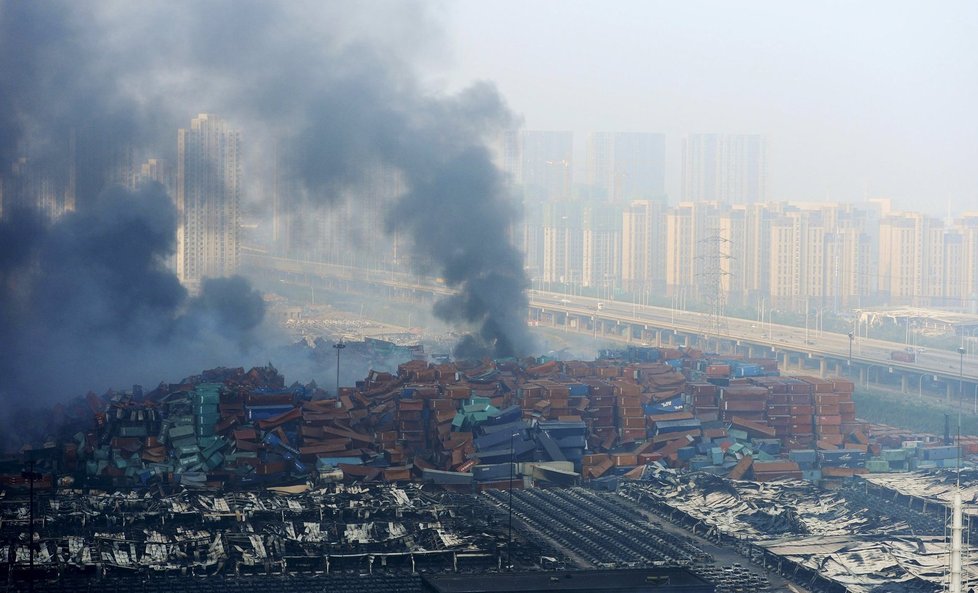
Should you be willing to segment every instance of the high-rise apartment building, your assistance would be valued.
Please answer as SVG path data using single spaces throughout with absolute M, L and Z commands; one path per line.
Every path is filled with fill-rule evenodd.
M 501 152 L 502 168 L 511 178 L 524 202 L 565 200 L 571 197 L 573 178 L 573 132 L 520 130 L 507 132 L 504 137 Z
M 936 284 L 937 293 L 931 303 L 932 305 L 946 307 L 967 307 L 967 295 L 965 288 L 964 278 L 967 272 L 968 258 L 965 249 L 967 243 L 964 234 L 957 229 L 943 229 L 941 240 L 941 249 L 939 265 L 934 266 L 935 276 L 939 276 L 939 280 Z
M 770 218 L 763 226 L 769 236 L 766 248 L 768 289 L 761 292 L 771 296 L 773 305 L 798 310 L 804 306 L 837 309 L 858 306 L 871 302 L 874 295 L 872 276 L 876 273 L 875 262 L 876 245 L 867 228 L 867 213 L 850 205 L 836 204 L 793 204 L 779 203 L 762 206 Z
M 758 135 L 691 134 L 683 140 L 682 181 L 682 202 L 714 201 L 727 204 L 764 202 L 767 198 L 767 172 L 766 144 L 763 137 Z
M 194 290 L 203 278 L 225 276 L 237 272 L 239 252 L 239 225 L 241 190 L 241 135 L 224 120 L 212 114 L 202 113 L 192 120 L 190 129 L 179 129 L 176 192 L 176 202 L 178 213 L 177 248 L 177 275 L 184 284 Z
M 150 158 L 140 166 L 139 179 L 139 183 L 144 183 L 148 181 L 154 181 L 159 183 L 165 188 L 167 192 L 172 192 L 176 183 L 173 169 L 170 163 L 162 159 Z
M 54 220 L 75 209 L 75 194 L 72 174 L 75 154 L 72 150 L 74 134 L 65 137 L 64 144 L 54 143 L 48 146 L 47 141 L 28 136 L 17 141 L 12 154 L 12 160 L 0 163 L 0 219 L 21 208 L 33 210 L 48 220 Z M 38 155 L 37 145 L 47 147 Z
M 569 132 L 510 130 L 502 134 L 497 151 L 497 161 L 508 183 L 508 189 L 524 216 L 515 222 L 509 232 L 515 244 L 525 255 L 525 267 L 530 278 L 544 282 L 562 282 L 561 278 L 567 278 L 566 257 L 581 257 L 567 242 L 579 244 L 580 238 L 566 232 L 566 213 L 555 217 L 551 204 L 571 198 L 572 188 L 573 133 Z M 578 267 L 576 277 L 580 280 L 581 272 Z
M 855 225 L 846 225 L 838 227 L 827 233 L 824 240 L 826 267 L 824 296 L 826 304 L 836 311 L 861 306 L 870 302 L 874 293 L 872 289 L 875 270 L 875 246 L 863 229 Z
M 546 283 L 581 285 L 583 273 L 583 249 L 582 240 L 583 208 L 580 202 L 556 202 L 546 206 L 543 218 L 543 256 L 541 280 Z
M 615 205 L 588 205 L 583 209 L 582 228 L 582 286 L 596 288 L 603 294 L 610 294 L 619 287 L 621 272 L 621 247 L 622 209 Z
M 750 302 L 753 297 L 762 295 L 761 286 L 763 281 L 758 269 L 764 265 L 767 249 L 767 237 L 757 231 L 761 228 L 766 228 L 757 218 L 762 209 L 755 205 L 737 205 L 721 213 L 719 219 L 719 247 L 725 257 L 720 257 L 718 262 L 722 285 L 727 303 L 733 305 L 742 305 Z
M 665 271 L 666 249 L 664 215 L 666 208 L 661 202 L 642 200 L 631 202 L 622 214 L 621 249 L 621 272 L 622 286 L 626 290 L 649 298 L 653 292 L 660 295 L 665 289 Z
M 613 203 L 623 204 L 633 200 L 662 200 L 665 195 L 665 137 L 661 134 L 649 133 L 619 132 L 615 133 L 593 133 L 588 136 L 586 155 L 587 175 L 586 182 L 592 198 Z
M 311 259 L 355 267 L 408 270 L 426 266 L 429 262 L 411 261 L 412 254 L 405 250 L 398 252 L 399 235 L 395 232 L 390 234 L 382 232 L 388 225 L 387 217 L 392 210 L 394 201 L 403 194 L 406 188 L 401 174 L 394 168 L 382 164 L 365 167 L 344 187 L 337 190 L 330 198 L 330 206 L 292 214 L 293 231 L 289 233 L 294 244 L 301 246 L 297 251 L 310 250 Z M 296 226 L 300 217 L 305 228 L 300 231 Z M 320 198 L 316 201 L 321 204 L 326 201 Z
M 140 171 L 139 161 L 136 148 L 130 136 L 123 131 L 98 125 L 85 125 L 72 130 L 69 136 L 69 165 L 66 201 L 73 204 L 79 209 L 85 209 L 102 191 L 111 186 L 121 186 L 129 190 L 134 190 L 138 184 Z
M 961 268 L 960 280 L 961 284 L 959 292 L 963 300 L 964 309 L 973 314 L 978 314 L 978 212 L 964 213 L 956 223 L 955 228 L 962 238 L 962 252 L 963 264 Z
M 786 212 L 771 221 L 769 227 L 770 236 L 768 241 L 769 257 L 769 293 L 772 305 L 785 308 L 797 305 L 797 299 L 802 293 L 802 263 L 803 219 L 795 212 Z
M 20 157 L 0 179 L 0 215 L 11 212 L 19 208 L 33 209 L 47 219 L 54 220 L 74 209 L 74 203 L 68 200 L 63 179 L 26 157 Z
M 724 242 L 721 233 L 721 217 L 728 209 L 725 205 L 714 202 L 685 202 L 669 209 L 666 215 L 666 243 L 667 247 L 665 273 L 667 292 L 671 295 L 683 290 L 688 297 L 701 298 L 716 292 L 715 279 L 707 277 L 714 273 L 713 264 L 724 255 L 730 255 L 725 249 L 721 249 L 724 253 L 716 253 L 717 242 Z
M 695 213 L 692 203 L 681 203 L 670 209 L 666 216 L 666 244 L 668 248 L 666 263 L 666 277 L 667 293 L 673 295 L 694 285 L 695 280 L 694 259 L 696 254 Z
M 881 219 L 880 226 L 879 259 L 879 292 L 884 302 L 919 306 L 928 304 L 934 293 L 931 285 L 938 282 L 933 264 L 935 258 L 942 250 L 939 245 L 941 234 L 934 230 L 942 230 L 940 221 L 920 213 L 904 212 L 893 212 Z

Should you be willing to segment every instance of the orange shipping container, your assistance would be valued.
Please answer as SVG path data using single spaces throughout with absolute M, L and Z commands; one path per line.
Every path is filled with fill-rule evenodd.
M 618 453 L 611 455 L 615 466 L 619 467 L 626 466 L 633 466 L 638 464 L 638 459 L 637 455 L 628 453 Z
M 724 400 L 722 407 L 724 410 L 735 411 L 756 411 L 761 412 L 766 410 L 766 404 L 762 401 L 742 401 L 736 400 L 730 401 Z
M 620 429 L 620 439 L 624 442 L 628 442 L 641 441 L 647 439 L 647 434 L 646 430 L 643 426 L 642 428 L 626 428 Z
M 840 416 L 816 416 L 816 425 L 825 426 L 833 425 L 840 426 L 842 421 Z
M 816 393 L 814 396 L 814 401 L 816 405 L 837 405 L 840 400 L 840 395 L 833 393 Z
M 833 391 L 840 393 L 847 393 L 851 394 L 854 390 L 854 382 L 850 380 L 846 379 L 833 379 Z
M 621 407 L 640 407 L 642 404 L 641 392 L 639 387 L 639 391 L 632 395 L 619 395 L 617 405 Z

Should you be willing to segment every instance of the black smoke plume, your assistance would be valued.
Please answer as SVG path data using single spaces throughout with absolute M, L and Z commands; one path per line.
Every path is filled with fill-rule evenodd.
M 435 306 L 439 317 L 474 329 L 466 352 L 501 356 L 525 353 L 530 346 L 524 324 L 526 280 L 520 256 L 506 236 L 518 214 L 504 197 L 501 179 L 485 147 L 486 139 L 510 123 L 511 115 L 492 86 L 482 83 L 453 96 L 432 92 L 418 76 L 413 62 L 439 59 L 438 32 L 426 3 L 266 2 L 159 2 L 125 3 L 21 2 L 0 0 L 0 180 L 5 186 L 0 245 L 13 247 L 0 253 L 4 336 L 1 391 L 31 393 L 31 379 L 45 373 L 76 389 L 138 375 L 135 369 L 201 369 L 214 357 L 211 341 L 237 346 L 255 342 L 254 328 L 261 317 L 259 300 L 241 280 L 211 280 L 198 300 L 190 300 L 161 263 L 172 248 L 173 211 L 157 187 L 133 196 L 106 189 L 121 146 L 129 147 L 132 158 L 175 157 L 175 130 L 200 111 L 216 112 L 241 129 L 253 156 L 266 159 L 279 141 L 292 147 L 291 173 L 303 189 L 289 205 L 297 214 L 314 205 L 328 205 L 372 166 L 394 167 L 405 180 L 405 191 L 386 216 L 388 229 L 407 234 L 411 248 L 459 293 Z M 35 215 L 18 213 L 19 178 L 11 164 L 25 157 L 30 170 L 74 189 L 77 211 L 54 223 L 42 223 Z
M 15 248 L 0 260 L 0 280 L 5 288 L 0 295 L 0 341 L 4 348 L 0 363 L 4 396 L 19 395 L 42 400 L 70 394 L 86 385 L 95 388 L 124 385 L 128 381 L 171 377 L 180 370 L 230 362 L 245 350 L 250 333 L 262 322 L 264 310 L 261 298 L 241 277 L 206 280 L 199 295 L 191 298 L 164 262 L 172 252 L 177 222 L 172 202 L 156 183 L 135 192 L 113 187 L 100 194 L 86 209 L 70 213 L 53 223 L 43 222 L 33 211 L 17 209 L 0 222 L 0 237 Z

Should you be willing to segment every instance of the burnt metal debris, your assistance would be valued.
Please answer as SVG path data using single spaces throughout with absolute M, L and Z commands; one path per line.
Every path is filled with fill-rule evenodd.
M 247 492 L 217 494 L 188 491 L 165 496 L 158 492 L 93 492 L 65 491 L 47 494 L 39 505 L 34 578 L 47 589 L 61 583 L 71 583 L 74 591 L 128 582 L 149 583 L 152 591 L 180 576 L 223 590 L 244 590 L 256 579 L 300 579 L 304 575 L 331 579 L 356 574 L 405 578 L 422 573 L 480 573 L 510 570 L 503 564 L 512 558 L 514 570 L 613 569 L 672 566 L 684 568 L 717 585 L 717 591 L 766 591 L 766 579 L 750 570 L 726 571 L 691 541 L 655 527 L 628 500 L 617 495 L 580 488 L 519 490 L 513 502 L 519 525 L 513 554 L 506 541 L 504 499 L 500 491 L 492 490 L 479 495 L 432 491 L 416 484 L 403 487 L 387 484 L 359 485 L 334 484 L 326 488 L 298 493 Z M 5 498 L 0 506 L 0 552 L 10 591 L 25 583 L 28 544 L 22 537 L 25 529 L 25 500 Z
M 846 590 L 854 593 L 928 591 L 942 591 L 947 574 L 948 539 L 946 533 L 947 507 L 937 500 L 917 496 L 922 491 L 944 491 L 953 480 L 946 470 L 930 470 L 907 474 L 907 492 L 889 489 L 897 480 L 876 484 L 876 475 L 848 482 L 838 491 L 828 491 L 803 480 L 785 480 L 769 483 L 731 480 L 704 473 L 682 474 L 670 469 L 656 468 L 639 480 L 624 484 L 618 494 L 646 509 L 716 541 L 739 549 L 750 561 L 777 572 L 814 590 Z M 966 556 L 963 569 L 967 582 L 978 582 L 978 557 Z M 968 528 L 973 536 L 978 525 Z
M 491 567 L 496 564 L 498 536 L 478 530 L 480 520 L 462 515 L 445 493 L 425 493 L 419 485 L 398 486 L 381 484 L 367 486 L 336 484 L 326 488 L 299 493 L 243 492 L 215 494 L 186 491 L 168 495 L 157 492 L 95 492 L 65 491 L 43 497 L 38 509 L 35 567 L 47 577 L 89 574 L 96 578 L 110 574 L 182 574 L 194 576 L 261 574 L 372 572 L 392 570 L 412 574 L 423 568 L 453 570 Z M 0 505 L 0 557 L 9 571 L 25 571 L 30 547 L 23 537 L 27 524 L 25 500 L 5 497 Z

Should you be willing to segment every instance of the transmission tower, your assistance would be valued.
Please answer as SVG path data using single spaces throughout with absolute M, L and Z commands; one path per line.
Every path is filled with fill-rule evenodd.
M 706 237 L 697 241 L 701 255 L 695 257 L 701 261 L 700 271 L 697 275 L 699 282 L 701 296 L 708 306 L 708 313 L 704 318 L 702 330 L 707 338 L 706 345 L 708 346 L 710 337 L 714 338 L 716 346 L 715 351 L 719 351 L 720 337 L 728 332 L 725 311 L 725 301 L 724 278 L 731 275 L 728 269 L 729 260 L 734 259 L 729 253 L 730 240 L 723 237 L 719 228 L 711 228 Z

